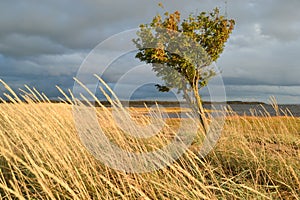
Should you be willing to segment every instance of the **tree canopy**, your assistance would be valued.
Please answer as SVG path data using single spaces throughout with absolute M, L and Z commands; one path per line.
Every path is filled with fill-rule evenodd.
M 189 103 L 197 105 L 199 113 L 203 115 L 203 110 L 201 100 L 199 93 L 199 89 L 205 86 L 210 78 L 217 73 L 209 66 L 219 58 L 224 49 L 225 44 L 234 28 L 235 22 L 233 19 L 228 19 L 220 14 L 219 8 L 215 8 L 211 13 L 202 12 L 199 14 L 190 14 L 188 18 L 182 20 L 179 10 L 172 13 L 165 12 L 163 17 L 159 14 L 154 17 L 150 23 L 146 24 L 141 24 L 137 34 L 138 38 L 134 39 L 133 42 L 139 50 L 135 57 L 142 61 L 152 64 L 153 70 L 157 76 L 162 78 L 164 85 L 156 85 L 159 91 L 166 92 L 173 88 L 177 88 L 178 92 L 183 91 L 184 97 Z M 193 97 L 187 95 L 189 91 L 193 92 Z

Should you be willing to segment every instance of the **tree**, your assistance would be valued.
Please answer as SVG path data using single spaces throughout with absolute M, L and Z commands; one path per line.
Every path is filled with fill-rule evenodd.
M 225 44 L 233 30 L 235 23 L 234 19 L 228 19 L 224 16 L 220 15 L 219 9 L 216 8 L 210 13 L 203 12 L 197 15 L 192 14 L 186 19 L 181 20 L 180 12 L 176 11 L 170 14 L 168 12 L 164 13 L 164 20 L 159 14 L 155 16 L 150 24 L 141 24 L 137 34 L 138 38 L 134 39 L 133 42 L 139 50 L 135 57 L 142 61 L 152 64 L 153 70 L 157 75 L 163 79 L 165 85 L 156 84 L 157 89 L 162 92 L 167 92 L 172 88 L 177 88 L 179 92 L 183 91 L 183 96 L 186 100 L 199 115 L 199 118 L 206 133 L 207 131 L 207 123 L 205 119 L 205 115 L 199 90 L 207 85 L 209 79 L 217 74 L 210 66 L 213 62 L 217 60 L 223 51 Z

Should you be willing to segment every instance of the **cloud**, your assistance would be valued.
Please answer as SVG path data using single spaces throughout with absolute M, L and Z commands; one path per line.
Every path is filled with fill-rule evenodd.
M 2 41 L 0 45 L 0 52 L 4 55 L 12 57 L 38 56 L 40 55 L 49 54 L 47 55 L 56 54 L 61 54 L 67 51 L 67 49 L 63 46 L 61 44 L 55 43 L 48 39 L 49 38 L 44 38 L 40 36 L 28 36 L 16 34 L 12 34 L 6 36 L 2 38 Z
M 1 29 L 0 38 L 0 43 L 12 41 L 14 43 L 7 52 L 0 49 L 2 54 L 10 55 L 14 49 L 18 52 L 23 48 L 27 48 L 27 53 L 36 53 L 36 51 L 30 52 L 32 46 L 37 45 L 43 40 L 45 45 L 39 45 L 46 49 L 41 52 L 45 52 L 51 48 L 50 41 L 55 45 L 61 46 L 67 49 L 90 49 L 107 37 L 114 33 L 131 28 L 135 28 L 146 19 L 153 15 L 152 9 L 156 7 L 155 3 L 143 0 L 139 1 L 130 0 L 122 1 L 108 1 L 104 0 L 98 1 L 94 1 L 90 0 L 86 1 L 73 0 L 51 1 L 36 2 L 36 0 L 29 0 L 25 2 L 15 0 L 13 1 L 0 1 L 0 11 L 1 15 L 0 20 Z M 61 49 L 57 48 L 57 54 L 62 54 Z
M 223 0 L 212 1 L 192 0 L 185 2 L 178 0 L 171 1 L 163 0 L 165 10 L 161 9 L 156 5 L 161 1 L 133 0 L 124 0 L 114 1 L 100 0 L 96 1 L 92 0 L 83 1 L 75 0 L 46 1 L 24 0 L 0 1 L 0 77 L 15 88 L 20 87 L 24 84 L 29 84 L 33 86 L 38 86 L 52 96 L 58 95 L 54 85 L 59 84 L 65 89 L 72 88 L 73 80 L 72 80 L 84 59 L 95 46 L 105 39 L 116 33 L 138 27 L 139 24 L 149 22 L 155 14 L 161 13 L 167 10 L 171 12 L 177 10 L 181 11 L 183 18 L 188 16 L 192 12 L 209 11 L 216 7 L 220 7 L 221 14 L 225 14 L 225 5 Z M 280 0 L 268 0 L 264 1 L 252 0 L 243 1 L 229 0 L 227 7 L 228 17 L 236 19 L 236 27 L 223 53 L 217 63 L 221 69 L 225 84 L 228 89 L 228 98 L 248 99 L 255 94 L 261 99 L 267 99 L 269 95 L 278 95 L 283 102 L 288 102 L 288 98 L 294 102 L 298 100 L 296 88 L 300 85 L 300 60 L 299 56 L 300 46 L 300 15 L 299 11 L 300 1 L 294 0 L 287 2 Z M 104 79 L 114 84 L 132 65 L 139 65 L 139 63 L 131 60 L 128 56 L 116 58 L 111 67 L 105 74 Z M 97 57 L 95 63 L 107 63 L 105 54 Z M 108 45 L 106 51 L 112 55 L 119 55 L 115 48 L 110 49 Z M 146 70 L 137 75 L 138 80 L 146 75 Z M 145 86 L 143 95 L 153 94 Z M 138 96 L 143 96 L 140 88 Z
M 268 41 L 251 47 L 250 44 L 245 47 L 239 46 L 232 46 L 232 49 L 224 52 L 218 63 L 218 64 L 223 70 L 223 76 L 225 80 L 225 83 L 232 84 L 238 84 L 242 85 L 246 84 L 251 85 L 259 84 L 289 86 L 287 85 L 300 85 L 299 77 L 300 71 L 299 67 L 300 63 L 297 54 L 300 48 L 300 39 L 294 43 L 283 44 L 278 41 Z M 255 43 L 254 39 L 253 43 Z
M 49 98 L 61 96 L 58 91 L 55 87 L 55 85 L 59 85 L 62 89 L 67 90 L 68 88 L 72 88 L 74 83 L 73 78 L 76 75 L 78 68 L 84 57 L 84 54 L 75 54 L 51 55 L 43 55 L 39 56 L 29 59 L 25 60 L 21 59 L 15 59 L 8 57 L 0 56 L 0 79 L 4 80 L 11 87 L 16 91 L 20 88 L 24 88 L 25 84 L 36 88 L 40 91 L 46 93 Z
M 254 101 L 259 101 L 268 102 L 270 101 L 270 97 L 272 96 L 276 97 L 277 101 L 283 103 L 285 103 L 298 104 L 300 100 L 300 86 L 268 86 L 264 85 L 248 86 L 236 86 L 232 85 L 226 87 L 226 91 L 228 96 L 230 97 L 229 100 L 235 100 L 240 99 L 240 96 L 242 96 L 246 99 L 248 99 Z

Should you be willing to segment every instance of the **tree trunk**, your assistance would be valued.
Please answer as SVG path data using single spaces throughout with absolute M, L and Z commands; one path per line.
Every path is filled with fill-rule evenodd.
M 195 98 L 196 101 L 193 101 L 188 94 L 188 91 L 184 81 L 183 82 L 183 89 L 184 97 L 189 105 L 190 105 L 194 113 L 197 113 L 201 124 L 206 134 L 208 133 L 208 127 L 206 118 L 203 107 L 201 99 L 199 95 L 199 88 L 197 84 L 198 84 L 198 80 L 196 80 L 197 85 L 191 85 L 191 86 L 193 90 L 193 94 Z
M 194 91 L 194 95 L 196 100 L 196 104 L 198 109 L 197 112 L 199 116 L 200 121 L 203 127 L 206 134 L 208 133 L 208 126 L 206 117 L 203 106 L 201 99 L 198 92 L 198 88 L 195 88 Z
M 199 118 L 202 125 L 206 134 L 208 133 L 208 126 L 205 113 L 204 110 L 200 95 L 199 94 L 199 76 L 197 76 L 196 75 L 194 84 L 192 88 L 193 88 L 194 96 L 196 100 L 196 106 L 197 104 Z

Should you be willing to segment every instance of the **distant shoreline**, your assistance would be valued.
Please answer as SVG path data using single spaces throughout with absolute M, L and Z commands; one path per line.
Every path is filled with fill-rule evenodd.
M 171 106 L 177 106 L 187 104 L 187 103 L 183 101 L 177 102 L 179 101 L 153 101 L 143 100 L 125 101 L 120 100 L 121 103 L 124 104 L 128 104 L 128 102 L 130 106 L 142 106 L 146 104 L 147 106 L 150 105 L 155 105 L 156 103 L 160 105 Z M 205 105 L 218 104 L 226 104 L 230 105 L 237 104 L 241 104 L 262 105 L 270 105 L 268 104 L 263 102 L 255 101 L 251 102 L 237 101 L 216 102 L 203 101 L 204 106 Z M 70 103 L 65 101 L 59 100 L 50 100 L 51 103 Z M 109 106 L 112 104 L 110 102 L 106 101 L 100 101 L 102 105 Z M 12 101 L 7 100 L 4 102 L 8 103 L 12 103 Z M 91 101 L 92 104 L 95 102 Z M 26 101 L 22 101 L 25 103 L 26 103 Z M 83 101 L 81 101 L 84 103 L 87 103 Z M 1 100 L 0 103 L 3 103 Z M 45 101 L 44 101 L 45 103 L 47 102 Z
M 290 115 L 296 117 L 300 117 L 300 104 L 279 104 L 275 106 L 273 105 L 262 102 L 248 102 L 238 101 L 216 102 L 212 102 L 204 101 L 203 104 L 204 109 L 211 109 L 212 105 L 215 109 L 219 109 L 228 106 L 230 110 L 240 116 L 253 116 L 254 113 L 256 117 L 257 116 L 265 116 L 265 112 L 269 116 L 277 116 L 279 112 L 283 116 Z M 129 102 L 125 101 L 121 101 L 123 107 L 128 108 L 136 108 L 155 107 L 156 105 L 161 106 L 167 109 L 179 108 L 183 109 L 184 108 L 191 108 L 186 102 L 164 101 L 131 101 Z M 81 101 L 83 105 L 90 107 L 100 107 L 104 106 L 111 109 L 111 104 L 107 101 L 100 101 L 101 105 L 95 102 L 87 102 Z M 71 106 L 71 103 L 61 99 L 62 100 L 38 101 L 33 101 L 39 104 L 45 104 L 49 103 L 58 104 L 62 104 L 66 106 Z M 6 101 L 2 102 L 0 100 L 0 106 L 5 102 L 12 104 L 13 102 Z M 25 105 L 28 103 L 24 101 Z

